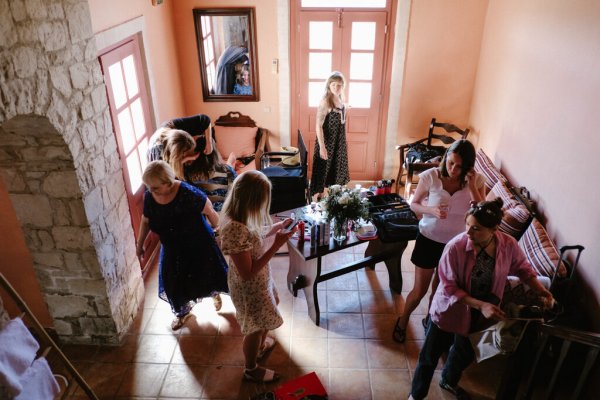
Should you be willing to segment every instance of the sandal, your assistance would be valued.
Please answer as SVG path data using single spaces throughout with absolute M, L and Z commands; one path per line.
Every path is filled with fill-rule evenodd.
M 277 381 L 281 377 L 273 370 L 269 369 L 260 367 L 257 364 L 254 368 L 250 369 L 244 369 L 244 378 L 245 380 L 257 383 L 269 383 Z M 262 377 L 257 377 L 251 374 L 251 373 L 255 371 L 260 368 L 265 371 Z
M 404 343 L 406 339 L 406 329 L 401 328 L 399 325 L 400 321 L 400 317 L 399 317 L 396 322 L 393 333 L 392 337 L 395 342 L 400 343 Z
M 264 357 L 275 347 L 276 343 L 275 339 L 269 336 L 268 335 L 265 339 L 263 346 L 260 350 L 257 356 L 257 359 L 261 359 Z
M 177 317 L 172 321 L 171 326 L 172 330 L 175 331 L 179 330 L 185 323 L 185 321 L 192 315 L 189 313 L 185 315 L 180 317 Z
M 220 294 L 219 295 L 218 293 L 213 296 L 212 297 L 214 304 L 215 309 L 217 312 L 221 310 L 222 306 L 222 300 Z
M 457 400 L 470 400 L 470 395 L 463 389 L 459 386 L 454 387 L 442 380 L 440 380 L 439 385 L 441 388 L 449 392 L 455 396 Z

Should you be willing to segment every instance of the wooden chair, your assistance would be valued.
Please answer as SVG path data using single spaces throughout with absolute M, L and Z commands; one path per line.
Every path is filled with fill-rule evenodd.
M 445 152 L 448 145 L 460 139 L 466 139 L 471 129 L 462 130 L 455 125 L 450 123 L 437 122 L 435 118 L 432 118 L 429 128 L 428 137 L 413 142 L 394 147 L 399 151 L 400 163 L 397 179 L 397 193 L 399 193 L 400 185 L 404 185 L 401 180 L 404 173 L 404 169 L 406 169 L 405 191 L 405 198 L 408 199 L 411 193 L 411 187 L 415 175 L 425 170 L 439 165 L 439 161 Z
M 213 134 L 216 144 L 217 150 L 223 159 L 227 160 L 230 154 L 234 153 L 237 160 L 235 169 L 238 174 L 248 170 L 260 169 L 260 158 L 263 153 L 270 150 L 268 139 L 269 131 L 264 128 L 258 127 L 253 119 L 239 112 L 233 111 L 218 118 L 214 123 L 213 130 Z

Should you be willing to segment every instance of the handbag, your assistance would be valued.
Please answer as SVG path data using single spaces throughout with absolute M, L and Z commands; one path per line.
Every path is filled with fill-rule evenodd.
M 440 160 L 433 160 L 437 157 L 442 157 L 446 150 L 445 146 L 428 146 L 422 143 L 418 143 L 409 147 L 406 154 L 406 162 L 410 164 L 411 163 L 419 163 L 439 161 Z

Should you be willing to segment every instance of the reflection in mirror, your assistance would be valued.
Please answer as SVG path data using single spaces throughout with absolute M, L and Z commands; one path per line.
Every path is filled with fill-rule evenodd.
M 194 13 L 202 80 L 204 101 L 259 101 L 257 66 L 255 48 L 254 8 L 240 8 L 238 9 L 195 9 Z

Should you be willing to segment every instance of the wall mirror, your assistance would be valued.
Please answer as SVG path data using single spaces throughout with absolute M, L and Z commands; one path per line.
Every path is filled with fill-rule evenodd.
M 207 102 L 214 101 L 259 101 L 258 69 L 256 47 L 255 21 L 254 8 L 227 8 L 225 9 L 194 9 L 194 16 L 202 82 L 203 99 Z

